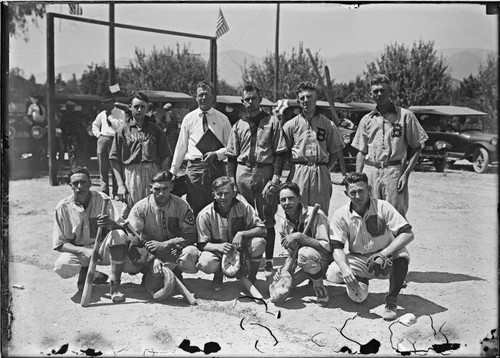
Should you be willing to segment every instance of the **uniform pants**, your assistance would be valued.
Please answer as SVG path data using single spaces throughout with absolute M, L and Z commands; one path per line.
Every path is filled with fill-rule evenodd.
M 197 269 L 202 271 L 208 274 L 214 273 L 221 269 L 222 254 L 218 252 L 202 251 L 198 259 L 198 263 L 196 265 Z M 248 251 L 249 256 L 251 261 L 260 261 L 265 250 L 266 242 L 264 238 L 258 237 L 245 240 L 243 245 L 243 249 Z
M 391 259 L 393 263 L 392 270 L 388 276 L 376 276 L 372 273 L 368 271 L 367 258 L 375 253 L 363 254 L 350 253 L 346 255 L 349 264 L 355 276 L 369 280 L 374 278 L 383 279 L 389 279 L 390 284 L 389 291 L 385 298 L 387 303 L 393 305 L 397 305 L 397 298 L 407 275 L 410 258 L 409 252 L 406 248 L 402 248 L 394 253 Z M 334 261 L 328 268 L 326 275 L 326 280 L 336 283 L 343 283 L 342 273 L 339 266 Z
M 313 248 L 308 246 L 304 246 L 298 250 L 297 261 L 297 265 L 305 272 L 310 276 L 314 278 L 322 278 L 326 272 L 333 259 Z
M 227 174 L 224 162 L 216 160 L 212 163 L 207 163 L 200 160 L 196 160 L 192 161 L 189 161 L 186 170 L 187 201 L 190 205 L 193 211 L 195 218 L 200 211 L 214 200 L 212 192 L 212 182 L 216 179 Z
M 372 188 L 372 193 L 375 198 L 385 200 L 392 204 L 404 218 L 409 206 L 409 199 L 408 186 L 401 192 L 397 192 L 397 185 L 403 169 L 403 165 L 401 164 L 378 169 L 375 166 L 365 165 L 362 172 L 367 175 L 369 184 Z
M 125 185 L 129 195 L 128 196 L 126 202 L 126 206 L 122 215 L 124 219 L 126 219 L 133 205 L 150 194 L 149 184 L 150 184 L 153 177 L 155 175 L 159 172 L 159 168 L 157 164 L 149 162 L 150 163 L 129 164 L 124 166 L 124 175 Z
M 100 175 L 101 187 L 101 191 L 109 195 L 109 178 L 110 166 L 109 153 L 114 139 L 112 136 L 108 136 L 100 135 L 97 140 L 97 156 Z M 117 193 L 117 184 L 115 176 L 113 171 L 111 169 L 113 192 L 113 198 Z
M 317 203 L 321 205 L 321 209 L 327 216 L 329 209 L 332 192 L 332 186 L 330 173 L 327 165 L 317 165 L 299 164 L 295 163 L 295 172 L 292 181 L 298 185 L 301 191 L 302 201 L 303 205 L 313 206 Z

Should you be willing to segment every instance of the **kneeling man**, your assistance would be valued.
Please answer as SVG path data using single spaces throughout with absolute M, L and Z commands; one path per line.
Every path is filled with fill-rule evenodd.
M 265 225 L 252 207 L 247 203 L 236 199 L 234 183 L 230 177 L 224 176 L 214 180 L 212 186 L 214 201 L 201 210 L 196 219 L 198 234 L 198 247 L 202 251 L 197 264 L 198 269 L 208 274 L 214 273 L 212 288 L 216 292 L 222 288 L 223 276 L 221 265 L 222 256 L 234 250 L 247 253 L 249 258 L 248 280 L 254 283 L 266 245 L 265 237 L 267 233 Z
M 349 203 L 335 211 L 331 224 L 334 236 L 332 243 L 334 262 L 330 266 L 327 273 L 327 280 L 337 283 L 346 282 L 350 298 L 355 298 L 362 286 L 367 290 L 368 280 L 375 278 L 389 278 L 389 291 L 385 298 L 386 303 L 383 315 L 384 320 L 394 320 L 397 316 L 397 298 L 407 275 L 410 256 L 406 247 L 414 238 L 411 226 L 401 214 L 388 202 L 370 197 L 371 188 L 368 184 L 367 174 L 351 173 L 344 178 L 345 193 L 350 199 Z M 349 249 L 347 256 L 344 250 L 344 246 L 347 241 Z M 365 293 L 357 302 L 367 297 Z

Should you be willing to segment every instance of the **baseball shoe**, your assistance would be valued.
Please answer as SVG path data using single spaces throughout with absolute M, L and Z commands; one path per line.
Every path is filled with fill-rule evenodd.
M 125 301 L 125 296 L 121 291 L 121 289 L 120 282 L 116 282 L 112 281 L 110 283 L 110 292 L 111 298 L 113 303 L 120 303 Z
M 222 289 L 223 279 L 224 276 L 222 270 L 219 270 L 214 273 L 214 274 L 211 286 L 212 290 L 216 292 L 220 291 Z
M 271 276 L 273 272 L 273 263 L 270 261 L 266 261 L 264 270 L 265 270 L 264 274 L 266 278 L 267 277 Z
M 94 279 L 93 284 L 100 285 L 106 284 L 109 277 L 108 275 L 102 272 L 98 271 L 96 271 L 96 274 Z
M 329 298 L 328 293 L 325 286 L 323 285 L 315 287 L 314 286 L 314 290 L 317 297 L 317 302 L 319 305 L 324 307 L 328 305 Z
M 383 319 L 387 321 L 392 321 L 396 319 L 397 317 L 397 306 L 392 304 L 386 304 L 384 310 L 382 314 Z

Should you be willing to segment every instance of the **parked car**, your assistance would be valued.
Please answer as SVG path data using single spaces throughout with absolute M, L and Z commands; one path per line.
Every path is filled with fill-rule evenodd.
M 241 113 L 244 109 L 242 102 L 242 97 L 233 95 L 218 95 L 215 108 L 227 116 L 231 124 L 234 125 L 241 117 Z M 262 98 L 261 103 L 261 109 L 266 112 L 270 114 L 272 113 L 272 108 L 275 107 L 275 103 L 272 102 L 266 98 Z
M 414 112 L 422 126 L 426 131 L 429 137 L 422 151 L 421 161 L 432 161 L 437 172 L 442 172 L 457 160 L 467 159 L 471 162 L 476 173 L 485 173 L 488 169 L 489 164 L 498 163 L 497 141 L 499 136 L 484 132 L 484 118 L 488 114 L 467 107 L 449 106 L 413 106 L 408 109 Z

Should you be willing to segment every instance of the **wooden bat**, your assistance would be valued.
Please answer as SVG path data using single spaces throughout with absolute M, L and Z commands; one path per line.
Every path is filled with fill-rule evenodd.
M 84 287 L 81 299 L 81 306 L 86 307 L 89 305 L 90 300 L 93 286 L 93 282 L 99 253 L 100 246 L 103 240 L 102 235 L 103 227 L 98 227 L 96 238 L 94 243 L 92 255 L 90 260 L 89 267 L 87 273 Z M 104 199 L 103 206 L 102 205 L 101 215 L 105 214 L 107 210 L 107 206 L 110 200 L 111 199 Z
M 333 121 L 337 127 L 340 123 L 340 119 L 337 114 L 335 108 L 335 104 L 333 94 L 333 86 L 331 81 L 329 69 L 325 65 L 325 75 L 328 86 L 325 86 L 323 80 L 316 62 L 313 57 L 309 49 L 306 49 L 316 74 L 318 78 L 318 81 L 329 103 L 332 114 Z M 339 153 L 339 157 L 338 159 L 340 164 L 342 175 L 345 176 L 346 172 L 345 163 L 342 149 Z
M 263 297 L 259 290 L 256 288 L 254 284 L 252 284 L 250 280 L 246 277 L 242 276 L 239 280 L 245 288 L 250 294 L 252 296 L 256 298 L 263 299 Z M 260 303 L 263 301 L 255 300 L 256 302 Z
M 197 302 L 193 295 L 180 280 L 178 277 L 174 275 L 175 279 L 176 285 L 183 297 L 188 301 L 190 305 L 195 305 L 198 303 Z M 141 239 L 140 235 L 137 232 L 130 224 L 129 222 L 125 222 L 125 229 L 131 233 L 138 238 Z

